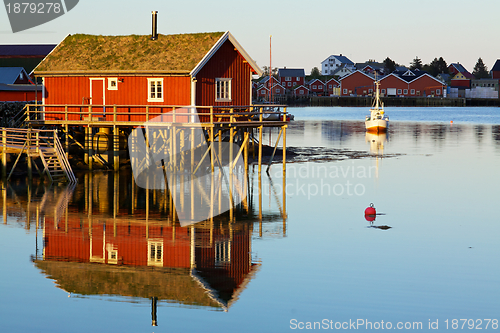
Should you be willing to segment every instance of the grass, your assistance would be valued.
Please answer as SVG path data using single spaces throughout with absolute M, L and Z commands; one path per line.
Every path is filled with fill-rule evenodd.
M 171 35 L 159 35 L 157 41 L 152 41 L 149 36 L 132 35 L 128 36 L 108 36 L 77 34 L 66 37 L 46 59 L 36 68 L 36 72 L 95 70 L 154 70 L 177 71 L 189 71 L 193 69 L 223 34 L 223 32 L 185 34 Z

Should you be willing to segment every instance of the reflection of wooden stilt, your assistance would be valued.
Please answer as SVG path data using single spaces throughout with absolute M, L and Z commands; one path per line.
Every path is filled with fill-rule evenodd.
M 6 224 L 7 224 L 7 187 L 6 187 L 4 182 L 2 182 L 2 188 L 3 210 L 3 223 Z
M 234 216 L 234 209 L 233 190 L 233 171 L 234 159 L 233 161 L 234 155 L 233 147 L 234 133 L 234 128 L 232 127 L 230 128 L 229 153 L 229 194 L 230 216 L 230 220 L 232 223 Z
M 158 326 L 157 317 L 157 304 L 158 298 L 156 297 L 151 297 L 152 305 L 151 304 L 152 310 L 151 308 L 152 320 L 152 326 Z
M 119 128 L 115 126 L 113 128 L 113 146 L 114 166 L 114 171 L 118 171 L 119 169 Z
M 262 181 L 261 174 L 259 171 L 258 176 L 258 181 L 259 205 L 259 234 L 261 238 L 262 236 Z
M 258 162 L 258 171 L 259 175 L 261 173 L 262 165 L 262 146 L 263 130 L 263 126 L 260 126 L 259 129 L 259 145 Z

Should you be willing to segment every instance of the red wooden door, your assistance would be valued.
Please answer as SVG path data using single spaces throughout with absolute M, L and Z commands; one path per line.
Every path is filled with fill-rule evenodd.
M 101 106 L 105 104 L 105 78 L 90 78 L 90 88 L 91 96 L 90 104 L 94 105 L 97 107 L 92 106 L 92 111 L 93 115 L 97 115 L 99 116 L 104 115 L 105 109 Z

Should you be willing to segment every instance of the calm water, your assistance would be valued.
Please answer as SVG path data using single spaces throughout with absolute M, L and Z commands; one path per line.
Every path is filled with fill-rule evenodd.
M 248 202 L 234 210 L 234 222 L 229 222 L 229 214 L 185 228 L 171 222 L 168 197 L 160 191 L 148 193 L 132 185 L 132 175 L 123 173 L 118 177 L 105 173 L 82 175 L 76 188 L 33 186 L 28 188 L 23 180 L 12 182 L 2 193 L 2 214 L 0 226 L 0 332 L 286 332 L 310 327 L 337 330 L 357 329 L 367 331 L 402 328 L 407 331 L 429 331 L 430 323 L 440 331 L 456 331 L 477 328 L 499 331 L 500 300 L 500 222 L 498 218 L 500 147 L 500 120 L 497 108 L 457 109 L 386 108 L 392 122 L 386 136 L 366 136 L 362 120 L 367 110 L 355 108 L 292 108 L 297 120 L 288 129 L 287 145 L 371 152 L 372 157 L 288 164 L 286 183 L 282 179 L 281 165 L 272 165 L 269 178 L 264 172 L 261 178 L 251 168 Z M 379 214 L 372 223 L 365 219 L 363 210 L 373 202 Z M 276 139 L 277 133 L 265 133 L 264 142 Z M 159 327 L 151 326 L 154 319 Z

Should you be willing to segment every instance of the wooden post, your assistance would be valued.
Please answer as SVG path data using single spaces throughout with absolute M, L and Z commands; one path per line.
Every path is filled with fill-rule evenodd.
M 1 174 L 2 180 L 5 180 L 7 175 L 7 131 L 4 127 L 2 130 L 2 167 Z
M 31 127 L 27 134 L 27 139 L 28 143 L 26 151 L 27 160 L 28 174 L 28 178 L 30 184 L 32 181 L 32 162 L 30 154 L 31 146 Z M 54 130 L 54 134 L 55 136 L 55 132 Z

